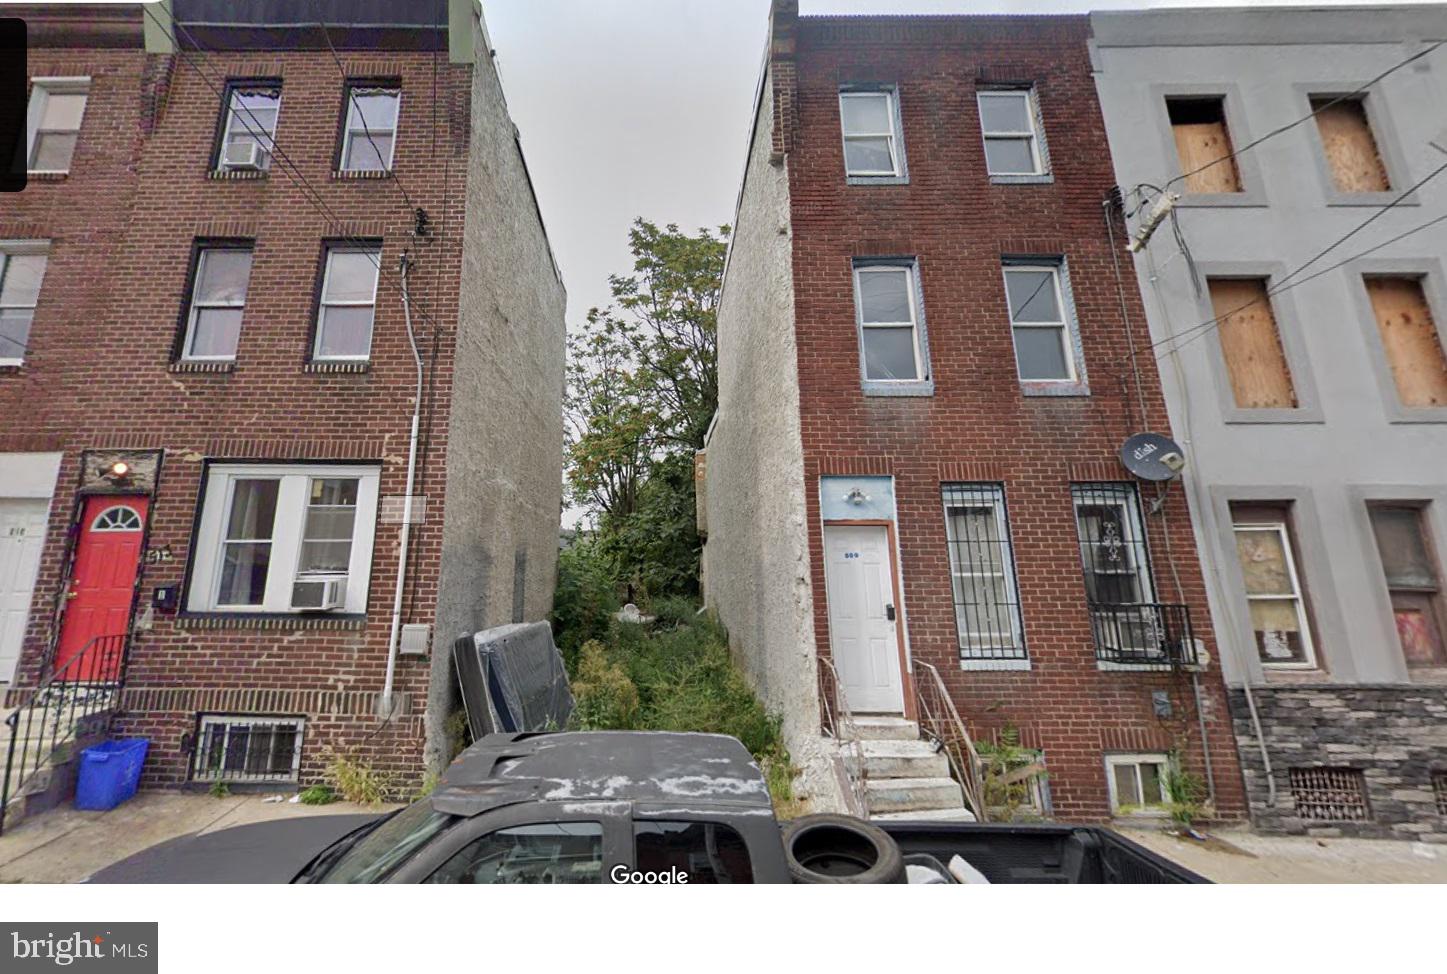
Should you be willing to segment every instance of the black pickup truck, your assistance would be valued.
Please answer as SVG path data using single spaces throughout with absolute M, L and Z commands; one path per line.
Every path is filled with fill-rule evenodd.
M 641 732 L 563 732 L 490 735 L 455 759 L 432 794 L 390 815 L 293 818 L 174 839 L 100 871 L 91 882 L 536 883 L 1191 883 L 1205 880 L 1104 828 L 1061 825 L 1005 825 L 894 822 L 871 823 L 839 815 L 817 815 L 778 823 L 761 772 L 738 740 L 720 735 Z

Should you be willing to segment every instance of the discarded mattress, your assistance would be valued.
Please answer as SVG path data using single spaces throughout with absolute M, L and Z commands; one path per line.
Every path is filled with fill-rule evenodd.
M 559 650 L 555 647 L 548 622 L 508 624 L 458 638 L 453 655 L 473 739 L 495 732 L 521 732 L 565 729 L 575 705 Z

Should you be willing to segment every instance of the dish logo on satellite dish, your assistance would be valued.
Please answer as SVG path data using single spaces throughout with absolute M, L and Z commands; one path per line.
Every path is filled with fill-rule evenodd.
M 1130 472 L 1139 478 L 1150 481 L 1165 481 L 1174 478 L 1184 467 L 1186 462 L 1183 450 L 1170 438 L 1154 433 L 1142 433 L 1131 436 L 1121 448 L 1121 461 Z

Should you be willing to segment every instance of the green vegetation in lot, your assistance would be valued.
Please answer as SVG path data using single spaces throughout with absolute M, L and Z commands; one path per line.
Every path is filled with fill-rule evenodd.
M 767 713 L 731 659 L 724 630 L 687 599 L 662 600 L 651 607 L 652 623 L 636 624 L 613 620 L 601 638 L 591 638 L 580 646 L 572 673 L 572 687 L 576 700 L 574 726 L 580 729 L 633 729 L 721 733 L 738 738 L 761 765 L 776 805 L 791 805 L 794 772 L 782 741 L 779 719 Z
M 301 804 L 314 805 L 323 805 L 337 801 L 337 796 L 330 786 L 322 784 L 315 784 L 301 791 L 298 799 Z

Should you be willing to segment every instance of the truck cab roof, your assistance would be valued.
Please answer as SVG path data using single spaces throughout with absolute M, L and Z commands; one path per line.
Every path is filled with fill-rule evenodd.
M 692 809 L 708 806 L 737 813 L 770 813 L 772 806 L 764 777 L 746 749 L 734 738 L 717 734 L 624 731 L 493 734 L 468 747 L 452 763 L 429 798 L 434 811 L 468 817 L 511 805 L 544 802 L 622 802 L 653 805 L 673 804 Z

